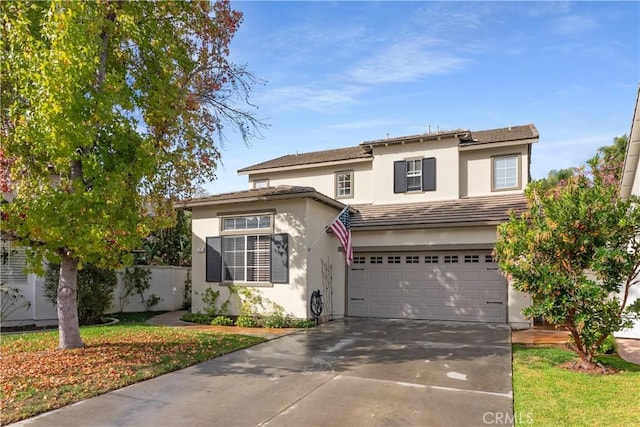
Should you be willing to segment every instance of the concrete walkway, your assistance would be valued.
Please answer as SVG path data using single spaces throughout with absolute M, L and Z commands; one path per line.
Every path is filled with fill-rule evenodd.
M 618 355 L 622 358 L 630 362 L 640 365 L 640 339 L 626 339 L 618 338 L 616 339 Z

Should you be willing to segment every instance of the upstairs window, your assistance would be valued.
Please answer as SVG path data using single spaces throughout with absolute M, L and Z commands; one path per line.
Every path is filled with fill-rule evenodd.
M 405 193 L 411 191 L 436 191 L 436 158 L 423 158 L 421 159 L 413 159 L 398 161 L 394 162 L 394 193 Z
M 254 185 L 254 189 L 258 189 L 267 188 L 269 187 L 269 180 L 267 179 L 263 179 L 265 180 L 257 180 L 253 182 Z
M 492 183 L 492 190 L 495 191 L 515 189 L 520 189 L 519 176 L 519 170 L 520 156 L 516 155 L 510 155 L 512 156 L 497 157 L 493 157 Z
M 407 191 L 418 191 L 422 190 L 422 162 L 419 158 L 418 160 L 410 160 L 406 161 Z
M 350 198 L 354 197 L 353 188 L 353 171 L 342 171 L 336 173 L 335 177 L 336 189 L 336 198 Z

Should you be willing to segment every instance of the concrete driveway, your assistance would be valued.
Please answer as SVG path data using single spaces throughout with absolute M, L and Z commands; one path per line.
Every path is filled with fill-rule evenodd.
M 185 369 L 134 385 L 16 424 L 34 426 L 373 426 L 475 426 L 512 424 L 512 400 L 510 329 L 505 325 L 407 320 L 346 319 L 280 338 Z

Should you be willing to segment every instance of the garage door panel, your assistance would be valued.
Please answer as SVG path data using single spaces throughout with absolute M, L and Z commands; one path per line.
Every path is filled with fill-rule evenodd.
M 474 282 L 482 280 L 483 272 L 477 271 L 466 271 L 461 274 L 461 280 L 468 281 L 474 281 Z
M 349 284 L 349 315 L 356 316 L 445 320 L 459 320 L 506 323 L 506 281 L 495 268 L 497 264 L 486 261 L 491 259 L 489 253 L 467 254 L 461 252 L 453 254 L 447 253 L 448 260 L 455 260 L 456 255 L 459 262 L 444 263 L 445 254 L 431 253 L 413 254 L 412 258 L 397 254 L 377 254 L 373 255 L 357 254 L 365 257 L 366 262 L 362 265 L 355 265 Z M 416 254 L 422 264 L 416 264 Z M 430 262 L 422 262 L 427 258 Z M 436 255 L 438 262 L 434 262 Z M 408 259 L 414 262 L 407 263 Z M 369 262 L 373 259 L 375 264 Z
M 372 282 L 379 282 L 379 281 L 387 279 L 385 276 L 385 273 L 386 272 L 382 271 L 370 270 L 367 275 L 369 280 Z
M 365 288 L 359 287 L 358 288 L 354 287 L 350 289 L 351 297 L 354 298 L 362 298 L 371 296 L 367 294 L 371 291 Z
M 503 299 L 503 294 L 504 293 L 499 290 L 488 290 L 484 292 L 484 298 L 487 300 L 496 301 L 500 301 L 504 302 Z

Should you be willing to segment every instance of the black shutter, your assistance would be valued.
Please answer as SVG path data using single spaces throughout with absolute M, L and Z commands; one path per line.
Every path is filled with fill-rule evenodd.
M 289 283 L 289 267 L 288 234 L 284 233 L 282 234 L 275 234 L 271 236 L 271 283 Z
M 221 237 L 206 237 L 206 282 L 222 282 L 222 267 L 221 244 Z
M 423 158 L 422 161 L 422 191 L 436 191 L 436 158 Z
M 407 170 L 406 161 L 394 161 L 394 193 L 403 193 L 407 192 Z

